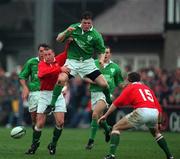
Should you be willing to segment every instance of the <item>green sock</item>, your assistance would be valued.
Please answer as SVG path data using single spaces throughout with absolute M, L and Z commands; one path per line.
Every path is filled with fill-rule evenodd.
M 106 98 L 106 100 L 108 104 L 112 104 L 112 102 L 109 88 L 110 87 L 106 88 L 103 90 L 103 92 Z
M 168 158 L 172 156 L 172 154 L 171 154 L 167 145 L 166 141 L 163 136 L 161 136 L 156 139 L 156 140 L 158 144 L 165 153 L 167 157 Z
M 92 119 L 91 124 L 91 128 L 90 139 L 94 140 L 96 135 L 96 133 L 98 129 L 97 119 Z
M 41 131 L 38 131 L 34 129 L 33 134 L 32 144 L 33 143 L 38 143 L 40 139 L 41 135 Z
M 53 132 L 52 145 L 56 146 L 58 140 L 61 135 L 63 129 L 61 128 L 59 128 L 55 127 Z
M 110 131 L 110 127 L 107 122 L 108 121 L 104 120 L 100 122 L 100 126 L 106 131 L 104 132 L 109 132 Z
M 52 94 L 51 104 L 50 105 L 54 107 L 59 95 L 60 95 L 62 90 L 63 86 L 58 85 L 56 84 L 53 90 L 53 96 Z
M 110 147 L 109 153 L 112 155 L 115 155 L 117 147 L 119 144 L 120 135 L 115 133 L 113 134 L 111 134 Z

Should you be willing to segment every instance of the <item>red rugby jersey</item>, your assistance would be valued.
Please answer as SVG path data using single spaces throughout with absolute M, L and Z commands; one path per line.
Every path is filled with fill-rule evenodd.
M 67 53 L 65 48 L 65 51 L 62 53 L 61 53 L 55 57 L 55 61 L 51 64 L 49 64 L 43 61 L 39 62 L 38 67 L 38 76 L 40 80 L 40 90 L 49 90 L 49 91 L 53 90 L 55 84 L 56 84 L 58 77 L 59 73 L 61 72 L 61 68 L 64 64 L 66 60 L 67 56 Z
M 162 109 L 156 97 L 155 96 L 154 92 L 147 86 L 146 85 L 139 82 L 135 82 L 130 84 L 126 87 L 124 89 L 122 92 L 113 103 L 116 107 L 127 106 L 132 106 L 134 109 L 139 108 L 153 108 L 158 109 L 159 112 L 162 112 Z

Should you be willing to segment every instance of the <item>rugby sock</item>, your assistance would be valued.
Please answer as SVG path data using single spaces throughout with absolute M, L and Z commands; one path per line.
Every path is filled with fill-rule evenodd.
M 63 129 L 61 127 L 57 127 L 57 125 L 54 129 L 53 134 L 53 136 L 51 144 L 54 146 L 56 146 L 58 140 L 61 135 Z
M 106 131 L 104 132 L 109 132 L 110 131 L 110 127 L 107 122 L 108 121 L 104 120 L 100 122 L 100 126 Z
M 96 133 L 98 129 L 97 119 L 92 119 L 91 124 L 91 130 L 90 139 L 94 140 L 96 135 Z
M 106 102 L 110 105 L 112 104 L 112 102 L 110 94 L 109 87 L 108 87 L 104 89 L 103 92 L 106 98 Z
M 167 157 L 168 158 L 172 157 L 172 154 L 171 154 L 167 145 L 166 141 L 162 135 L 160 135 L 160 136 L 156 138 L 156 140 L 158 144 L 165 153 Z
M 119 143 L 120 136 L 119 132 L 117 133 L 113 133 L 111 134 L 110 147 L 109 153 L 112 155 L 115 155 L 117 147 L 118 147 Z
M 50 105 L 54 107 L 59 95 L 60 95 L 63 88 L 64 87 L 56 84 L 54 87 L 53 92 L 52 99 L 51 100 L 51 104 Z
M 34 144 L 40 143 L 39 142 L 41 135 L 41 129 L 39 129 L 35 126 L 33 133 L 33 137 L 32 142 Z

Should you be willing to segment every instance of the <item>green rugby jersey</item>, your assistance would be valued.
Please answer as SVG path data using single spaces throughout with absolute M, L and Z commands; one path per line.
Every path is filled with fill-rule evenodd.
M 19 79 L 23 79 L 27 81 L 27 84 L 30 91 L 39 91 L 40 89 L 40 82 L 37 74 L 38 72 L 38 65 L 39 61 L 38 57 L 34 57 L 36 58 L 32 58 L 27 61 L 24 65 L 22 70 L 21 71 L 19 75 Z
M 105 67 L 103 68 L 100 67 L 99 62 L 98 60 L 95 60 L 95 63 L 96 65 L 104 76 L 108 83 L 110 89 L 110 93 L 113 94 L 114 90 L 118 85 L 124 81 L 123 78 L 121 71 L 121 70 L 117 64 L 111 61 L 109 62 L 111 63 L 105 64 Z M 90 91 L 93 92 L 99 92 L 103 90 L 101 87 L 96 84 L 91 84 L 90 87 Z
M 80 59 L 85 60 L 90 58 L 93 56 L 94 52 L 100 53 L 104 53 L 105 52 L 105 48 L 103 39 L 101 35 L 96 29 L 92 27 L 89 31 L 85 32 L 82 29 L 80 23 L 75 23 L 77 24 L 73 24 L 70 26 L 75 28 L 75 30 L 70 33 L 67 32 L 65 36 L 65 41 L 68 37 L 72 37 L 73 39 L 73 40 L 70 44 L 68 50 L 68 59 L 74 59 L 78 60 Z

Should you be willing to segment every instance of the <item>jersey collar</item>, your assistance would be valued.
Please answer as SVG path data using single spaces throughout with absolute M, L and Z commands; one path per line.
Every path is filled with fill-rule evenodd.
M 110 64 L 114 62 L 111 60 L 110 59 L 108 63 L 104 63 L 104 68 L 108 66 Z
M 80 27 L 82 31 L 82 35 L 83 34 L 85 33 L 82 28 L 81 26 L 83 25 L 79 24 L 78 27 Z M 92 31 L 93 29 L 93 25 L 92 27 L 87 31 Z

